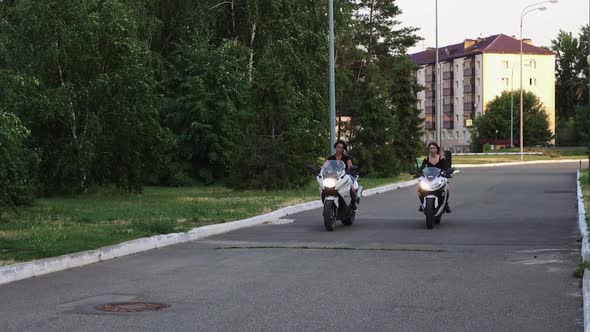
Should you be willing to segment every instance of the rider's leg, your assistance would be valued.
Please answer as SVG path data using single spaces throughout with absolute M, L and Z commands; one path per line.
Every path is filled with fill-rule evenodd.
M 446 199 L 445 210 L 446 213 L 451 213 L 451 209 L 449 205 L 450 197 L 450 190 L 449 192 L 447 187 Z

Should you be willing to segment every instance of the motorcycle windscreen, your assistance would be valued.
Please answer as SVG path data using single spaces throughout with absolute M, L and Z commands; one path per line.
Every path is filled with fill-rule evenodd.
M 322 177 L 326 178 L 332 176 L 332 177 L 336 177 L 340 174 L 345 171 L 345 165 L 343 161 L 339 160 L 328 160 L 322 169 L 321 172 Z
M 435 167 L 425 167 L 422 172 L 423 172 L 423 176 L 424 176 L 429 180 L 431 180 L 438 176 L 441 172 L 441 171 L 439 168 Z

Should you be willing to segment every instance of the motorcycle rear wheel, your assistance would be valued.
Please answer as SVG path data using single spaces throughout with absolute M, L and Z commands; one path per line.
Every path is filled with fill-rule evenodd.
M 324 203 L 324 209 L 323 213 L 324 219 L 324 225 L 326 230 L 329 231 L 333 231 L 335 226 L 336 218 L 336 207 L 333 201 L 331 200 L 326 200 Z

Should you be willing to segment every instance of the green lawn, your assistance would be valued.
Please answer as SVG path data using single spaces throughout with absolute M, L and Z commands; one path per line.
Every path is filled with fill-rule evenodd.
M 203 186 L 183 188 L 155 187 L 147 187 L 142 194 L 129 194 L 114 190 L 104 190 L 97 193 L 70 197 L 45 198 L 36 200 L 32 206 L 5 214 L 0 222 L 0 265 L 3 265 L 97 248 L 129 240 L 153 235 L 187 231 L 195 227 L 224 222 L 238 220 L 270 212 L 279 208 L 319 199 L 319 191 L 316 182 L 311 182 L 308 186 L 300 190 L 266 191 L 236 191 L 220 186 Z M 361 183 L 366 189 L 410 179 L 410 175 L 402 175 L 395 178 L 369 178 L 361 179 Z

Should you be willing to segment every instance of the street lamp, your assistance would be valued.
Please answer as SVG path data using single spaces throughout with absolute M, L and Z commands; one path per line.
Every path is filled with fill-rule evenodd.
M 334 52 L 334 33 L 333 4 L 333 0 L 329 0 L 328 9 L 329 13 L 329 82 L 329 107 L 330 141 L 330 154 L 334 154 L 335 132 L 335 75 Z
M 443 147 L 441 134 L 442 128 L 442 117 L 440 103 L 440 98 L 442 94 L 440 90 L 441 89 L 440 82 L 440 78 L 438 42 L 438 0 L 435 0 L 435 76 L 435 112 L 434 117 L 435 115 L 436 133 L 436 141 L 439 145 Z
M 547 9 L 547 6 L 535 7 L 542 4 L 549 3 L 553 4 L 558 3 L 558 0 L 551 0 L 547 1 L 544 1 L 529 5 L 524 8 L 521 13 L 520 18 L 520 160 L 523 161 L 523 88 L 522 84 L 523 78 L 522 62 L 523 48 L 522 30 L 523 24 L 523 20 L 526 14 L 530 12 L 538 10 L 543 11 Z M 536 8 L 528 9 L 532 7 Z

